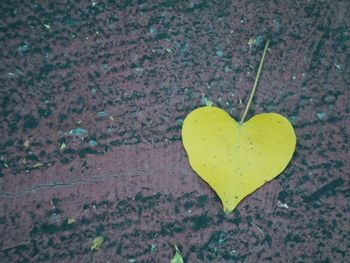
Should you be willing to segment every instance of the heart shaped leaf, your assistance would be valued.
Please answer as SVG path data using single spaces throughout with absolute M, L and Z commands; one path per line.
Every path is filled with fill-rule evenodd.
M 244 122 L 256 88 L 269 43 L 267 40 L 251 94 L 241 119 L 238 123 L 226 112 L 220 108 L 207 106 L 195 109 L 184 120 L 182 131 L 182 138 L 184 147 L 188 155 L 190 164 L 194 171 L 215 190 L 221 200 L 226 213 L 232 212 L 242 199 L 281 173 L 289 163 L 295 150 L 296 138 L 292 125 L 286 118 L 276 113 L 265 113 L 257 115 Z
M 196 173 L 214 189 L 222 201 L 225 213 L 229 213 L 236 207 L 239 202 L 266 182 L 271 180 L 283 171 L 291 159 L 295 149 L 296 137 L 292 126 L 286 118 L 276 113 L 267 113 L 256 115 L 248 121 L 242 124 L 234 120 L 222 109 L 215 107 L 201 107 L 191 112 L 186 118 L 183 125 L 182 134 L 183 143 L 189 158 L 190 164 Z

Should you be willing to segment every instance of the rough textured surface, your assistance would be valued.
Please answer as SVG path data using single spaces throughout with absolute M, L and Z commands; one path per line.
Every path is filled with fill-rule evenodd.
M 350 6 L 348 1 L 224 1 L 85 1 L 2 1 L 0 11 L 0 73 L 1 78 L 0 101 L 0 262 L 168 262 L 174 253 L 174 244 L 178 246 L 187 262 L 344 262 L 350 252 L 349 161 L 350 108 L 349 33 Z M 296 153 L 291 163 L 280 176 L 245 199 L 232 214 L 225 215 L 217 197 L 190 169 L 181 141 L 181 123 L 186 114 L 200 105 L 203 94 L 234 117 L 239 118 L 253 82 L 265 37 L 271 38 L 271 46 L 250 114 L 274 111 L 287 116 L 294 125 L 298 140 Z M 99 251 L 91 250 L 92 240 L 100 234 L 105 239 Z M 77 221 L 68 225 L 69 218 Z

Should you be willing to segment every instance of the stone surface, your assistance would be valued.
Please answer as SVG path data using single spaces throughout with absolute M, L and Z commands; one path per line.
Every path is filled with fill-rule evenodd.
M 0 74 L 0 256 L 1 262 L 169 262 L 177 244 L 186 262 L 344 262 L 350 251 L 349 186 L 350 83 L 348 53 L 350 5 L 348 1 L 196 1 L 109 1 L 2 1 L 0 12 Z M 187 113 L 200 106 L 203 96 L 236 118 L 240 117 L 253 82 L 263 48 L 262 39 L 271 38 L 271 45 L 250 114 L 275 111 L 285 116 L 293 123 L 297 136 L 297 149 L 291 163 L 279 177 L 246 198 L 232 214 L 225 215 L 216 194 L 190 169 L 181 141 L 181 124 Z M 101 235 L 105 238 L 99 250 L 91 250 L 93 239 Z

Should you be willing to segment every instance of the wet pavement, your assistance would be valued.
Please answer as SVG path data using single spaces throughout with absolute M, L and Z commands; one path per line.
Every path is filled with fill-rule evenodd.
M 1 262 L 169 262 L 178 246 L 186 262 L 345 262 L 350 251 L 349 160 L 350 111 L 349 30 L 349 1 L 269 1 L 265 3 L 242 1 L 111 1 L 55 1 L 48 3 L 36 1 L 2 1 L 0 12 L 0 77 L 0 256 Z M 294 126 L 297 137 L 297 147 L 292 161 L 281 175 L 249 196 L 231 214 L 226 215 L 217 196 L 191 169 L 181 141 L 181 122 L 191 110 L 203 105 L 203 98 L 209 99 L 238 119 L 241 115 L 250 92 L 266 38 L 271 42 L 258 88 L 248 118 L 260 112 L 277 112 L 287 117 Z M 92 249 L 94 238 L 103 236 L 103 241 L 99 249 Z

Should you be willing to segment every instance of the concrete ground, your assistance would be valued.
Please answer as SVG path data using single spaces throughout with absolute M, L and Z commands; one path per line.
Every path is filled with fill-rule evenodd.
M 169 262 L 177 245 L 186 262 L 345 262 L 350 252 L 349 159 L 350 111 L 349 40 L 350 1 L 198 1 L 2 1 L 0 5 L 0 77 L 0 262 Z M 266 38 L 272 41 L 249 117 L 257 113 L 275 111 L 289 118 L 297 135 L 297 147 L 292 161 L 281 175 L 243 200 L 233 213 L 226 215 L 217 196 L 191 169 L 181 141 L 181 123 L 189 112 L 203 104 L 203 98 L 209 99 L 238 119 L 241 115 L 254 80 Z M 94 239 L 100 236 L 104 239 L 99 249 L 92 249 Z

